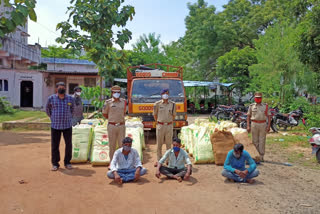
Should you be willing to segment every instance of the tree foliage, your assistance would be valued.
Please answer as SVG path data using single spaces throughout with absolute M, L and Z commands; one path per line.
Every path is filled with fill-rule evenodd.
M 128 43 L 131 38 L 131 32 L 125 28 L 127 21 L 132 19 L 135 12 L 133 6 L 123 5 L 124 0 L 107 0 L 103 1 L 97 0 L 71 0 L 71 5 L 68 9 L 69 17 L 67 21 L 62 22 L 57 25 L 57 30 L 61 30 L 61 35 L 56 41 L 63 44 L 67 44 L 67 48 L 71 47 L 77 50 L 81 50 L 84 49 L 88 54 L 91 60 L 96 63 L 99 69 L 99 73 L 104 76 L 109 78 L 113 78 L 113 71 L 124 68 L 125 52 L 114 48 L 114 44 L 119 45 L 121 49 L 124 48 L 125 43 Z
M 51 45 L 53 46 L 48 46 L 48 48 L 42 48 L 41 52 L 41 56 L 47 58 L 59 58 L 78 59 L 89 59 L 88 56 L 80 54 L 83 53 L 79 50 L 70 48 L 68 49 L 66 49 L 61 46 Z
M 1 0 L 1 5 L 3 5 L 9 9 L 2 14 L 0 14 L 0 38 L 2 38 L 7 34 L 15 31 L 18 26 L 24 26 L 27 21 L 28 18 L 33 21 L 37 22 L 37 17 L 35 12 L 34 9 L 36 5 L 36 0 L 17 0 L 13 1 L 7 0 Z

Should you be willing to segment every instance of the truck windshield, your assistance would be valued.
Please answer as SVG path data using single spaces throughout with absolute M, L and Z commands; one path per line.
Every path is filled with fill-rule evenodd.
M 134 98 L 143 97 L 160 98 L 161 96 L 160 94 L 162 90 L 166 88 L 169 89 L 169 96 L 172 97 L 184 97 L 184 92 L 181 80 L 174 80 L 162 79 L 156 80 L 154 79 L 150 80 L 144 79 L 140 79 L 142 80 L 136 80 L 133 82 L 132 91 L 132 97 Z

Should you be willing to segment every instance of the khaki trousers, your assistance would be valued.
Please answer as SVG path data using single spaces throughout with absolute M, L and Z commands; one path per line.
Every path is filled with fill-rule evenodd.
M 165 144 L 166 144 L 166 148 L 167 150 L 171 148 L 173 133 L 173 124 L 167 125 L 163 125 L 157 124 L 156 128 L 156 132 L 157 150 L 157 158 L 158 162 L 161 158 L 162 156 L 162 145 Z
M 109 124 L 108 123 L 108 127 L 109 145 L 109 153 L 110 161 L 111 163 L 115 150 L 116 152 L 117 146 L 118 143 L 118 148 L 121 148 L 122 146 L 122 141 L 125 137 L 125 125 L 121 125 L 117 126 Z
M 265 153 L 266 133 L 267 135 L 266 131 L 267 125 L 266 123 L 257 123 L 253 122 L 251 123 L 252 141 L 256 148 L 259 154 L 263 157 Z

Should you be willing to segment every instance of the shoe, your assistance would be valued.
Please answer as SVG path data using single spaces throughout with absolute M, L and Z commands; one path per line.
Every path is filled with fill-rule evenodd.
M 65 168 L 70 170 L 73 169 L 72 165 L 71 164 L 67 164 L 66 166 L 65 164 Z
M 57 171 L 59 168 L 59 166 L 54 166 L 56 165 L 52 166 L 51 171 Z

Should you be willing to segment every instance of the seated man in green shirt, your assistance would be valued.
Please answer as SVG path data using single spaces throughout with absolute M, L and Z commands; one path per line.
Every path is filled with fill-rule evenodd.
M 181 147 L 181 140 L 177 138 L 176 137 L 173 141 L 173 148 L 166 151 L 164 155 L 159 161 L 157 165 L 156 177 L 160 179 L 160 174 L 166 175 L 169 178 L 173 178 L 179 181 L 180 183 L 183 179 L 187 181 L 192 173 L 192 165 L 187 152 L 179 147 Z M 163 165 L 168 158 L 168 167 L 163 166 Z M 187 167 L 184 165 L 187 164 Z

